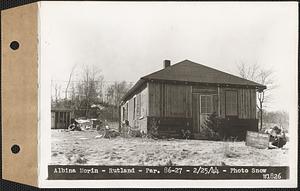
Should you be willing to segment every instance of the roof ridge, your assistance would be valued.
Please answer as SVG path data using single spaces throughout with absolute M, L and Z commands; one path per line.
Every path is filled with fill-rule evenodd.
M 171 68 L 185 61 L 190 61 L 186 59 L 186 60 L 179 62 L 169 66 L 170 67 L 163 68 L 157 71 L 151 73 L 140 78 L 141 79 L 147 78 L 149 76 L 155 74 L 164 70 L 167 69 Z
M 210 70 L 213 70 L 221 73 L 224 74 L 228 75 L 232 77 L 238 78 L 242 80 L 249 81 L 247 82 L 255 83 L 255 84 L 260 86 L 264 86 L 264 85 L 254 81 L 240 77 L 241 76 L 234 75 L 230 73 L 219 70 L 202 64 L 191 61 L 191 60 L 186 59 L 182 61 L 181 61 L 170 66 L 166 68 L 161 69 L 157 71 L 144 76 L 139 79 L 143 79 L 147 78 L 152 75 L 160 72 L 166 69 L 168 69 L 181 64 L 192 64 L 204 67 Z
M 214 70 L 218 72 L 220 72 L 234 77 L 238 78 L 242 80 L 245 80 L 250 82 L 255 83 L 258 85 L 264 85 L 259 83 L 258 83 L 254 81 L 241 77 L 230 73 L 219 70 L 215 68 L 211 67 L 201 64 L 193 62 L 194 61 L 186 60 L 190 62 L 191 62 L 196 65 L 200 65 L 207 68 L 207 69 Z

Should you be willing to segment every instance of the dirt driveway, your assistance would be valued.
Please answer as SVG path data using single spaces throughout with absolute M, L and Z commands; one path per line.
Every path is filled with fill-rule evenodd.
M 96 131 L 78 131 L 68 132 L 61 130 L 52 130 L 52 160 L 51 164 L 72 165 L 152 165 L 156 166 L 163 165 L 208 165 L 261 166 L 284 166 L 288 165 L 288 150 L 284 149 L 276 149 L 272 150 L 264 149 L 258 149 L 246 146 L 244 142 L 229 142 L 197 140 L 155 140 L 144 138 L 125 138 L 119 137 L 110 139 L 96 138 L 98 134 Z

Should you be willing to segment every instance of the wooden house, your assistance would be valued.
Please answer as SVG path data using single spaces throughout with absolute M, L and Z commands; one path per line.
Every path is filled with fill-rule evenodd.
M 54 107 L 56 108 L 51 108 L 51 129 L 67 129 L 68 127 L 71 123 L 71 119 L 73 118 L 74 114 L 73 110 L 65 108 L 58 108 Z
M 140 78 L 136 84 L 130 89 L 122 99 L 120 106 L 121 122 L 128 121 L 130 126 L 138 127 L 146 133 L 155 127 L 160 136 L 180 138 L 182 129 L 191 131 L 194 138 L 200 138 L 207 119 L 209 115 L 215 112 L 226 128 L 227 135 L 238 137 L 244 139 L 247 130 L 258 131 L 258 121 L 256 118 L 256 92 L 266 90 L 266 86 L 202 65 L 186 60 L 173 65 L 172 66 L 169 60 L 165 60 L 163 69 Z

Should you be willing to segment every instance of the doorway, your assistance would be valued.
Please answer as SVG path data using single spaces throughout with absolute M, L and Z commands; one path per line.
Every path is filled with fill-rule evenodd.
M 193 125 L 194 129 L 193 129 L 195 133 L 200 133 L 203 127 L 204 128 L 205 128 L 205 124 L 207 119 L 212 113 L 217 112 L 218 102 L 218 98 L 217 94 L 207 94 L 193 93 L 192 97 L 193 109 L 192 107 L 193 119 Z

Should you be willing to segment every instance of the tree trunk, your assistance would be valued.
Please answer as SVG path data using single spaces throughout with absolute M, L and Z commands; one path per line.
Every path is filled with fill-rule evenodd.
M 263 111 L 262 106 L 262 102 L 260 102 L 260 132 L 262 130 L 262 126 L 263 122 L 262 123 L 263 117 Z

